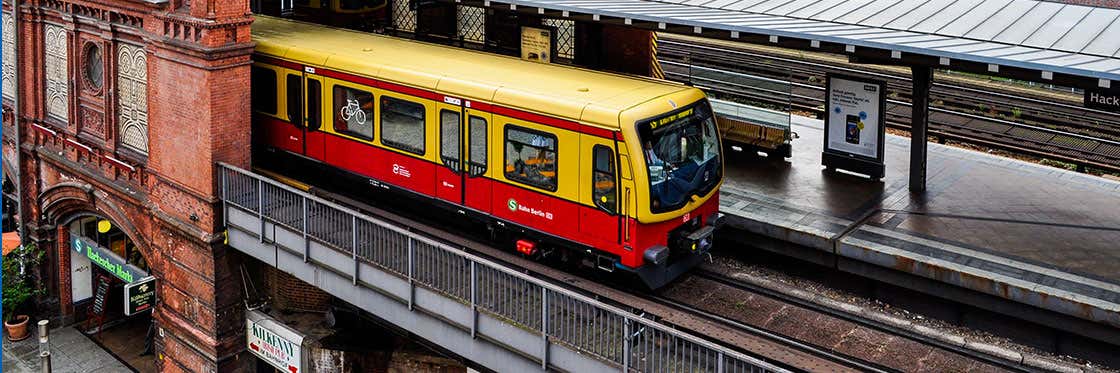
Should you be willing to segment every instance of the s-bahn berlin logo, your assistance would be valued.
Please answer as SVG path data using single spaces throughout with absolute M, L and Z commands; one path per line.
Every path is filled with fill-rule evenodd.
M 507 202 L 507 206 L 511 212 L 516 212 L 518 209 L 518 204 L 516 200 L 512 198 L 510 198 Z

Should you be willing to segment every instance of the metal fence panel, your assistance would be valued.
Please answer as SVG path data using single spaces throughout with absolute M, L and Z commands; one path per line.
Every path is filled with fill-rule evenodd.
M 460 303 L 470 304 L 472 312 L 484 312 L 520 329 L 540 334 L 543 348 L 540 355 L 542 367 L 548 367 L 548 345 L 561 346 L 598 360 L 609 362 L 627 372 L 775 372 L 784 370 L 754 358 L 660 324 L 465 252 L 458 248 L 310 195 L 277 182 L 221 163 L 221 198 L 227 210 L 238 209 L 262 219 L 260 230 L 268 222 L 283 226 L 323 245 L 353 258 L 353 268 L 333 268 L 346 273 L 356 273 L 362 261 L 408 281 L 412 289 L 418 286 L 434 291 Z M 410 294 L 408 301 L 410 308 L 414 300 Z M 475 332 L 476 325 L 470 325 L 471 333 Z

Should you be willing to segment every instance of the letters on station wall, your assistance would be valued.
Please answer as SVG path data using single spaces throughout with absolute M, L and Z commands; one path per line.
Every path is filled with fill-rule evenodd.
M 1118 113 L 1120 113 L 1120 89 L 1114 88 L 1109 89 L 1101 88 L 1096 88 L 1092 89 L 1086 89 L 1084 93 L 1084 107 Z

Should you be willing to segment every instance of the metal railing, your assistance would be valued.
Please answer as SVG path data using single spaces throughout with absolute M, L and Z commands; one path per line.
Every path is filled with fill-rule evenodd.
M 456 325 L 476 336 L 478 316 L 483 313 L 530 333 L 539 334 L 544 348 L 533 358 L 539 359 L 542 369 L 549 369 L 548 344 L 565 347 L 589 358 L 597 359 L 626 372 L 678 371 L 685 372 L 780 372 L 785 370 L 763 361 L 546 282 L 463 251 L 459 248 L 407 230 L 389 222 L 367 216 L 348 208 L 319 198 L 259 175 L 224 164 L 219 164 L 222 197 L 227 217 L 231 208 L 257 216 L 261 222 L 261 241 L 265 240 L 264 227 L 267 221 L 303 235 L 305 262 L 312 240 L 353 259 L 352 277 L 355 285 L 359 284 L 358 269 L 360 264 L 370 265 L 407 281 L 410 288 L 408 294 L 415 294 L 415 287 L 423 287 L 469 307 L 472 313 L 473 325 Z M 406 300 L 411 310 L 415 301 L 410 298 Z

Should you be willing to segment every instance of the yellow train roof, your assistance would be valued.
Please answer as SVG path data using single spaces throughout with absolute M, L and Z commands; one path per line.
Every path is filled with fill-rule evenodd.
M 457 96 L 558 116 L 616 129 L 621 112 L 656 98 L 695 88 L 672 83 L 551 64 L 534 63 L 515 58 L 396 38 L 265 16 L 257 16 L 252 28 L 253 40 L 258 43 L 255 52 L 307 65 L 332 69 Z

